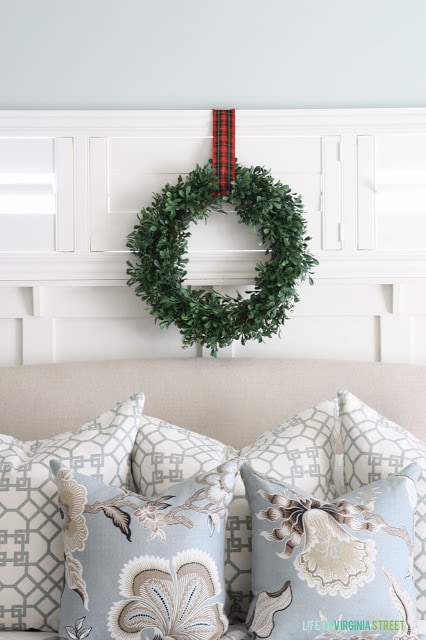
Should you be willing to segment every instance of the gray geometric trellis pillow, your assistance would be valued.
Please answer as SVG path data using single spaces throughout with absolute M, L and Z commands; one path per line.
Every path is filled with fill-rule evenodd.
M 346 490 L 355 490 L 360 486 L 397 473 L 411 462 L 417 462 L 421 469 L 418 485 L 418 500 L 415 519 L 414 562 L 413 576 L 416 589 L 417 611 L 419 618 L 426 619 L 426 584 L 425 580 L 426 570 L 426 444 L 403 428 L 379 413 L 347 390 L 341 390 L 338 394 L 340 409 L 341 430 L 344 453 L 343 471 Z
M 137 491 L 147 496 L 159 494 L 172 484 L 208 470 L 229 459 L 239 456 L 249 459 L 256 469 L 264 473 L 279 473 L 281 477 L 324 499 L 331 499 L 336 495 L 331 471 L 334 463 L 335 437 L 338 421 L 338 410 L 337 399 L 321 402 L 295 416 L 290 420 L 260 436 L 255 442 L 244 447 L 239 451 L 216 440 L 149 416 L 144 416 L 136 437 L 134 451 L 132 455 L 132 472 Z M 243 482 L 238 474 L 227 523 L 225 555 L 225 574 L 227 593 L 226 611 L 232 625 L 244 622 L 249 607 L 251 594 L 251 520 Z
M 0 631 L 11 630 L 22 630 L 57 631 L 59 622 L 59 610 L 64 574 L 63 558 L 64 552 L 61 535 L 61 522 L 57 509 L 56 498 L 57 488 L 50 469 L 51 458 L 59 459 L 73 469 L 106 481 L 118 487 L 128 487 L 131 481 L 130 466 L 130 456 L 144 407 L 144 395 L 140 392 L 74 431 L 57 435 L 48 439 L 23 442 L 8 435 L 0 435 Z

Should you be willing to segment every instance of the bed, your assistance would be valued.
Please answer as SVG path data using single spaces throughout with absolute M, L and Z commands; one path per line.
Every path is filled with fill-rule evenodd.
M 413 637 L 422 633 L 426 610 L 426 490 L 426 457 L 423 397 L 426 387 L 426 367 L 418 365 L 315 360 L 182 358 L 63 363 L 0 368 L 1 439 L 0 444 L 0 640 L 58 638 L 59 608 L 64 572 L 63 555 L 68 568 L 79 563 L 84 567 L 63 597 L 61 608 L 72 609 L 76 597 L 84 614 L 59 630 L 59 637 L 97 639 L 97 629 L 89 624 L 90 598 L 96 598 L 86 577 L 104 569 L 109 557 L 100 555 L 94 560 L 88 549 L 102 527 L 103 535 L 119 537 L 117 556 L 131 536 L 123 521 L 117 524 L 118 504 L 130 487 L 132 501 L 144 496 L 144 503 L 130 506 L 141 522 L 144 535 L 173 551 L 173 585 L 183 576 L 181 541 L 158 523 L 170 506 L 166 499 L 174 492 L 191 506 L 194 522 L 185 533 L 189 539 L 198 526 L 195 517 L 208 511 L 209 535 L 196 537 L 199 555 L 184 566 L 194 566 L 212 550 L 220 574 L 221 553 L 226 567 L 211 595 L 215 616 L 209 611 L 210 637 L 243 638 L 246 618 L 257 637 L 286 638 L 281 621 L 297 619 L 298 637 L 314 638 L 337 630 L 342 638 L 369 632 L 391 638 L 402 637 L 408 628 Z M 380 553 L 398 557 L 404 574 L 404 591 L 389 570 L 381 579 L 393 596 L 393 613 L 375 596 L 374 611 L 357 610 L 356 595 L 361 589 L 383 590 L 366 559 L 357 585 L 344 584 L 343 568 L 336 573 L 332 587 L 324 565 L 312 571 L 302 558 L 302 534 L 284 549 L 283 502 L 262 509 L 256 496 L 276 495 L 279 502 L 293 486 L 292 506 L 308 494 L 323 502 L 336 504 L 342 495 L 357 495 L 354 509 L 325 517 L 319 501 L 319 512 L 332 538 L 349 541 L 361 534 L 354 533 L 353 511 L 360 508 L 360 486 L 372 487 L 362 506 L 365 523 L 376 522 L 376 542 L 362 541 L 365 557 Z M 69 531 L 58 518 L 57 492 L 68 483 L 85 488 L 86 495 L 96 495 L 101 484 L 116 492 L 103 499 L 96 522 L 83 541 L 64 537 Z M 411 498 L 401 500 L 407 506 L 413 498 L 407 487 L 416 486 L 416 504 L 392 530 L 408 532 L 401 544 L 402 535 L 391 535 L 386 509 L 376 512 L 394 477 Z M 137 602 L 125 593 L 126 576 L 121 572 L 121 603 L 110 607 L 107 619 L 109 638 L 155 637 L 166 633 L 157 619 L 147 636 L 132 628 L 119 629 L 117 620 Z M 265 588 L 279 558 L 291 556 L 291 581 Z M 212 483 L 233 473 L 235 483 L 226 498 L 213 498 Z M 316 593 L 322 606 L 333 591 L 332 602 L 340 601 L 342 609 L 325 615 L 317 603 L 307 606 L 306 594 Z M 410 554 L 405 554 L 408 543 L 410 512 L 413 526 Z M 395 601 L 408 603 L 404 617 Z M 297 596 L 304 602 L 304 613 L 297 609 Z M 154 498 L 163 495 L 162 513 Z M 221 519 L 228 521 L 223 541 Z M 260 526 L 270 526 L 267 534 L 255 528 Z M 115 507 L 107 514 L 106 500 Z M 63 497 L 62 510 L 71 509 Z M 116 554 L 112 543 L 106 554 Z M 94 522 L 95 500 L 90 505 Z M 342 517 L 348 524 L 342 534 Z M 164 563 L 155 570 L 164 574 Z M 239 465 L 232 473 L 230 464 Z

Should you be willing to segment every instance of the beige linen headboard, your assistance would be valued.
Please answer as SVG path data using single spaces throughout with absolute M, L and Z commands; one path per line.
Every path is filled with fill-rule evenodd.
M 180 359 L 148 359 L 21 366 L 0 368 L 0 430 L 24 440 L 47 437 L 53 434 L 76 428 L 136 392 L 144 391 L 146 396 L 145 413 L 211 436 L 238 448 L 253 441 L 260 434 L 321 400 L 333 397 L 339 389 L 346 388 L 381 413 L 425 440 L 426 428 L 424 401 L 426 386 L 426 366 L 405 364 L 388 364 L 321 360 L 184 358 Z

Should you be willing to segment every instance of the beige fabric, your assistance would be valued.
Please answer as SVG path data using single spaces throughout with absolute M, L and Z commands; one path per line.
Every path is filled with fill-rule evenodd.
M 134 360 L 23 366 L 0 369 L 0 431 L 25 440 L 47 437 L 79 426 L 138 391 L 146 393 L 145 413 L 211 436 L 238 448 L 252 441 L 266 430 L 290 418 L 296 413 L 336 394 L 337 390 L 345 387 L 385 416 L 426 441 L 426 419 L 423 403 L 426 387 L 426 366 L 335 361 L 266 359 L 183 359 Z

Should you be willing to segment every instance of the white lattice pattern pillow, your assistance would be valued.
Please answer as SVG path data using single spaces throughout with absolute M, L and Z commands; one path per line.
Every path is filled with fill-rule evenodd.
M 63 560 L 64 552 L 61 535 L 61 523 L 56 504 L 56 485 L 49 466 L 52 458 L 59 459 L 75 471 L 83 472 L 118 487 L 128 487 L 131 479 L 130 470 L 130 456 L 143 411 L 144 395 L 140 393 L 119 404 L 113 409 L 104 413 L 75 431 L 66 433 L 47 439 L 23 442 L 7 435 L 0 435 L 0 569 L 1 575 L 0 630 L 24 630 L 57 631 L 59 621 L 59 608 L 64 576 Z
M 355 490 L 361 485 L 373 482 L 398 472 L 411 462 L 417 462 L 421 469 L 418 485 L 418 500 L 415 519 L 414 562 L 414 580 L 416 588 L 417 612 L 420 618 L 426 619 L 426 444 L 395 423 L 383 416 L 347 390 L 343 390 L 338 393 L 341 421 L 341 430 L 344 452 L 344 460 L 343 467 L 345 490 Z

